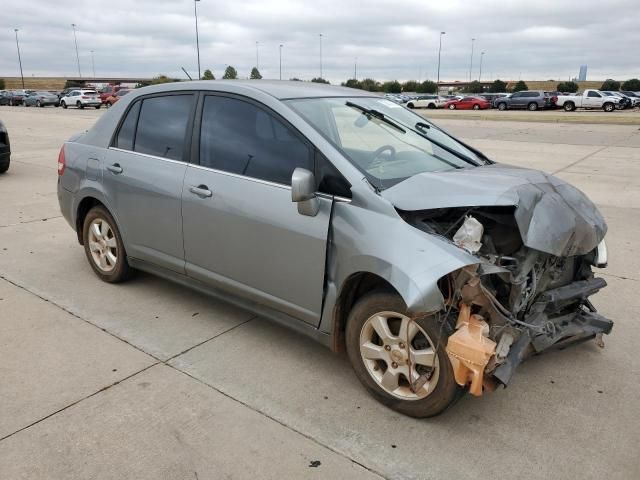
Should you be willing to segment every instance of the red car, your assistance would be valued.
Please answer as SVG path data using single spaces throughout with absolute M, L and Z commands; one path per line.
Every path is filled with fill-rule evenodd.
M 124 88 L 119 85 L 107 85 L 98 91 L 102 104 L 106 104 L 109 97 L 116 95 L 116 93 L 120 90 Z
M 459 100 L 455 99 L 451 100 L 445 103 L 443 107 L 453 110 L 458 109 L 471 109 L 475 110 L 484 109 L 489 109 L 491 105 L 488 101 L 480 97 L 465 97 Z

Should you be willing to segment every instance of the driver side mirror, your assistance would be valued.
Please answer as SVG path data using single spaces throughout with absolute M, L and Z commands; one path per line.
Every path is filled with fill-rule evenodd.
M 314 174 L 310 171 L 306 169 L 297 167 L 293 172 L 291 182 L 291 190 L 292 202 L 297 203 L 298 212 L 303 215 L 310 216 L 316 216 L 319 210 L 320 204 L 315 192 L 316 188 Z

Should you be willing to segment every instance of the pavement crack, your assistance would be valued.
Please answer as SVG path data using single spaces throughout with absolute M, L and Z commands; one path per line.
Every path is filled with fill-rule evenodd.
M 49 217 L 34 219 L 32 220 L 22 221 L 5 225 L 0 225 L 0 228 L 6 228 L 20 225 L 33 223 L 42 222 L 55 219 L 62 218 L 62 215 L 58 215 L 56 216 Z
M 581 158 L 561 168 L 552 172 L 551 172 L 554 176 L 555 175 L 566 170 L 587 159 L 605 150 L 611 146 L 607 145 L 602 147 L 597 150 L 592 152 Z
M 143 372 L 163 362 L 155 362 L 131 374 L 102 388 L 71 403 L 37 420 L 15 431 L 0 438 L 0 442 L 1 442 L 15 435 L 40 423 L 55 415 L 64 411 L 92 397 L 110 389 L 111 388 L 138 375 Z

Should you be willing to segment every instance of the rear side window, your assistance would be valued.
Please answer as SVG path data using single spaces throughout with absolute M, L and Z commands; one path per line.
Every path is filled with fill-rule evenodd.
M 207 167 L 282 184 L 289 185 L 294 168 L 301 167 L 313 171 L 313 160 L 311 150 L 290 128 L 273 115 L 253 104 L 242 100 L 226 97 L 206 96 L 204 104 L 201 123 L 200 146 L 200 164 Z
M 137 101 L 129 110 L 125 119 L 121 126 L 115 141 L 115 147 L 127 150 L 133 150 L 133 146 L 135 137 L 135 130 L 142 101 Z
M 175 160 L 182 160 L 185 146 L 186 129 L 190 118 L 194 99 L 194 94 L 186 95 L 172 95 L 147 98 L 142 101 L 133 150 L 137 152 Z

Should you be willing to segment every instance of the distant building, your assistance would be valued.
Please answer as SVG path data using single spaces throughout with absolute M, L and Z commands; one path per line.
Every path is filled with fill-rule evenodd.
M 586 81 L 587 77 L 587 65 L 581 65 L 579 70 L 578 81 L 582 81 L 582 82 Z

